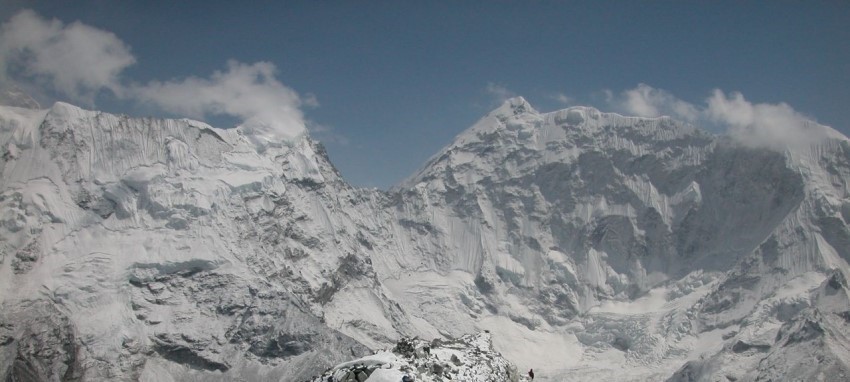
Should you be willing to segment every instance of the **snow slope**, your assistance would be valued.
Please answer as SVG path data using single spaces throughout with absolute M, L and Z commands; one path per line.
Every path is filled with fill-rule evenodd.
M 320 146 L 305 136 L 261 148 L 241 129 L 220 130 L 195 121 L 134 118 L 84 110 L 61 102 L 44 111 L 0 106 L 0 207 L 0 376 L 46 380 L 305 380 L 340 362 L 390 346 L 405 336 L 447 340 L 489 329 L 493 347 L 520 370 L 535 369 L 538 380 L 744 380 L 790 377 L 834 379 L 848 371 L 846 328 L 850 203 L 850 142 L 828 127 L 811 124 L 824 138 L 812 144 L 779 150 L 744 145 L 667 118 L 624 117 L 581 106 L 543 114 L 516 97 L 487 115 L 431 159 L 419 172 L 389 192 L 351 188 L 337 173 Z

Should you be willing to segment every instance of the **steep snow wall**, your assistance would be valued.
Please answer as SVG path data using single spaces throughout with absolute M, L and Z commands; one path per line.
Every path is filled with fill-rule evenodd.
M 71 374 L 85 380 L 162 380 L 170 376 L 177 380 L 231 380 L 233 375 L 292 380 L 304 378 L 313 368 L 366 352 L 368 348 L 324 324 L 319 303 L 328 289 L 347 280 L 336 273 L 360 271 L 368 275 L 368 261 L 353 247 L 332 242 L 357 224 L 346 216 L 331 216 L 342 202 L 348 212 L 360 216 L 353 204 L 368 201 L 339 181 L 320 147 L 307 140 L 261 154 L 236 130 L 221 130 L 190 120 L 137 119 L 89 111 L 60 103 L 45 112 L 5 107 L 0 110 L 0 139 L 3 145 L 1 268 L 4 339 L 0 374 L 15 378 L 56 379 Z M 61 360 L 43 358 L 41 347 L 60 347 L 67 356 Z M 47 314 L 55 318 L 41 321 L 28 319 Z M 33 337 L 37 346 L 24 341 Z
M 618 373 L 604 374 L 611 361 L 636 370 L 652 365 L 663 370 L 671 359 L 682 359 L 718 350 L 717 341 L 732 341 L 734 332 L 758 311 L 759 304 L 785 285 L 804 285 L 795 298 L 802 299 L 815 284 L 798 281 L 822 278 L 832 270 L 847 273 L 847 199 L 848 140 L 827 127 L 812 125 L 830 137 L 811 146 L 790 148 L 783 152 L 744 145 L 724 137 L 716 137 L 671 119 L 626 117 L 580 106 L 542 115 L 519 97 L 490 113 L 434 157 L 420 171 L 394 190 L 393 219 L 408 228 L 394 246 L 403 252 L 398 258 L 417 258 L 417 275 L 389 277 L 395 293 L 421 308 L 416 314 L 443 333 L 457 335 L 474 327 L 501 328 L 515 326 L 511 333 L 534 345 L 517 350 L 501 349 L 522 366 L 542 363 L 562 374 L 554 379 L 621 378 Z M 647 370 L 634 374 L 636 380 L 663 378 Z M 450 311 L 467 308 L 471 315 L 453 320 Z M 553 333 L 548 339 L 536 342 L 530 332 Z M 588 364 L 599 369 L 589 373 Z

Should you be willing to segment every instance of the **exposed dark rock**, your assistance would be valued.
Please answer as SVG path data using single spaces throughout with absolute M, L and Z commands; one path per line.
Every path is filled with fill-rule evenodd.
M 614 340 L 611 345 L 615 348 L 621 351 L 628 351 L 631 346 L 629 339 L 622 337 L 617 336 Z
M 2 346 L 14 346 L 14 359 L 7 365 L 0 364 L 0 375 L 6 375 L 6 381 L 60 381 L 65 382 L 82 381 L 86 375 L 82 362 L 81 346 L 76 334 L 76 330 L 70 320 L 50 302 L 38 301 L 26 307 L 25 311 L 31 314 L 26 322 L 20 322 L 15 325 L 7 322 L 0 322 L 5 344 Z
M 227 371 L 230 367 L 226 362 L 222 362 L 210 359 L 199 353 L 198 349 L 191 348 L 187 345 L 173 342 L 168 339 L 164 339 L 158 336 L 154 338 L 154 350 L 164 358 L 169 360 L 195 369 L 212 371 L 216 370 L 221 371 Z
M 739 340 L 732 346 L 731 350 L 735 353 L 741 353 L 753 350 L 757 352 L 765 352 L 770 350 L 771 346 L 763 344 L 750 344 Z

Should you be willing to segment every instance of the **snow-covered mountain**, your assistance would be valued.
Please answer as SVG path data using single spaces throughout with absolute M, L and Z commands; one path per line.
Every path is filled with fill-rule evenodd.
M 304 135 L 278 145 L 256 147 L 248 129 L 217 129 L 196 121 L 129 118 L 90 111 L 59 103 L 45 111 L 0 106 L 1 177 L 0 184 L 0 374 L 14 380 L 305 380 L 334 365 L 388 347 L 404 337 L 451 339 L 489 329 L 494 349 L 522 370 L 534 367 L 538 380 L 764 380 L 786 376 L 834 379 L 850 372 L 846 331 L 850 315 L 848 295 L 850 142 L 828 126 L 806 125 L 824 138 L 814 144 L 784 149 L 753 147 L 669 119 L 626 117 L 580 106 L 542 114 L 518 97 L 491 112 L 430 160 L 421 170 L 389 192 L 351 188 L 338 174 L 319 145 Z
M 24 91 L 17 86 L 0 83 L 0 105 L 4 105 L 30 109 L 41 109 L 41 105 L 37 101 Z
M 240 130 L 219 130 L 194 121 L 135 119 L 87 111 L 60 102 L 44 112 L 5 107 L 2 111 L 3 173 L 0 198 L 2 213 L 2 350 L 0 361 L 4 374 L 40 380 L 69 379 L 98 380 L 173 380 L 294 379 L 312 372 L 313 368 L 370 352 L 365 346 L 325 324 L 321 305 L 333 294 L 333 282 L 344 282 L 347 272 L 357 272 L 359 282 L 370 283 L 370 266 L 355 237 L 371 198 L 345 185 L 327 162 L 322 149 L 305 137 L 282 148 L 267 148 L 261 155 Z

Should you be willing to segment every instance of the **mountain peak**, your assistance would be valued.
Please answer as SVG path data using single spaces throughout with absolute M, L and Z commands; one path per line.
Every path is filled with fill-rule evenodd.
M 556 162 L 572 163 L 581 153 L 603 150 L 626 150 L 637 156 L 652 152 L 671 141 L 689 137 L 697 139 L 700 145 L 710 138 L 695 128 L 667 117 L 651 118 L 623 116 L 615 113 L 606 113 L 589 106 L 575 106 L 551 112 L 541 113 L 536 110 L 521 96 L 505 100 L 502 104 L 459 135 L 447 146 L 434 156 L 416 173 L 399 184 L 398 188 L 410 187 L 450 168 L 452 175 L 472 171 L 478 175 L 463 178 L 474 183 L 481 178 L 496 174 L 512 176 L 531 173 L 539 166 Z M 496 169 L 503 167 L 506 160 L 517 166 L 504 171 Z
M 32 97 L 24 91 L 15 85 L 4 87 L 0 87 L 0 105 L 4 105 L 29 109 L 41 109 L 41 105 Z
M 390 192 L 349 188 L 335 171 L 322 150 L 305 136 L 295 144 L 259 152 L 240 130 L 207 128 L 185 120 L 117 116 L 58 103 L 43 111 L 0 106 L 0 373 L 9 379 L 150 380 L 257 380 L 304 381 L 321 370 L 328 370 L 314 381 L 398 382 L 406 375 L 418 381 L 520 381 L 533 366 L 540 380 L 630 380 L 809 379 L 850 374 L 845 357 L 848 305 L 847 276 L 850 162 L 845 141 L 818 146 L 791 161 L 781 153 L 732 145 L 670 118 L 627 117 L 581 106 L 540 114 L 519 96 L 484 117 L 431 160 L 412 180 Z
M 490 116 L 506 116 L 506 117 L 528 113 L 538 114 L 538 112 L 528 103 L 524 97 L 520 96 L 516 96 L 505 100 L 500 106 L 489 113 Z

